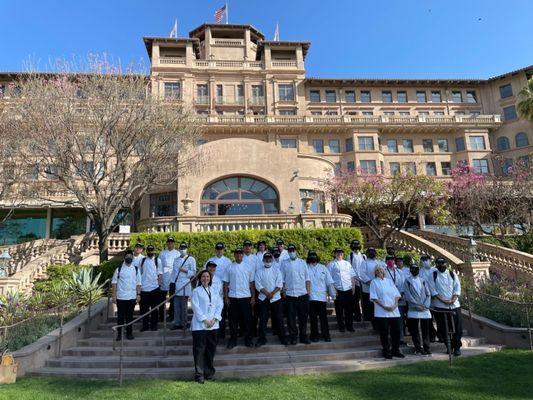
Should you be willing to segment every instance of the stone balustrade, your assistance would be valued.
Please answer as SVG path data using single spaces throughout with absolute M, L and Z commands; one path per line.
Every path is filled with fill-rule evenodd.
M 477 241 L 476 251 L 479 258 L 490 262 L 492 266 L 505 272 L 505 270 L 528 275 L 529 277 L 533 277 L 533 255 L 523 252 L 495 245 Z M 412 233 L 418 236 L 430 241 L 444 248 L 450 252 L 461 257 L 468 258 L 470 249 L 469 244 L 469 239 L 423 230 L 417 230 Z
M 11 257 L 8 266 L 8 277 L 19 271 L 22 267 L 26 265 L 31 261 L 41 256 L 50 249 L 63 243 L 63 240 L 49 239 L 41 239 L 14 245 L 4 246 L 0 246 L 0 253 L 7 251 Z

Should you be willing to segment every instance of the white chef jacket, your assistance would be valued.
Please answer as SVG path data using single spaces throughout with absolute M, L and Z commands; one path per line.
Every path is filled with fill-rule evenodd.
M 223 302 L 221 297 L 215 294 L 212 287 L 204 288 L 201 284 L 192 291 L 191 303 L 193 314 L 191 325 L 191 331 L 208 330 L 215 330 L 219 328 L 219 321 L 222 319 L 221 314 L 223 306 Z M 215 317 L 217 321 L 212 327 L 208 328 L 203 321 L 207 319 L 210 320 L 214 319 Z
M 282 275 L 286 295 L 290 297 L 297 297 L 308 294 L 306 287 L 306 282 L 310 282 L 310 279 L 307 265 L 300 257 L 293 260 L 289 259 L 282 261 L 280 268 Z
M 436 269 L 436 280 L 432 274 L 429 279 L 429 285 L 432 297 L 437 295 L 449 301 L 455 295 L 460 296 L 461 292 L 461 287 L 459 279 L 456 273 L 448 269 L 447 269 L 442 273 Z M 446 304 L 434 297 L 432 300 L 432 305 L 437 308 L 454 309 L 460 307 L 460 303 L 458 299 L 451 305 Z M 450 274 L 453 274 L 453 279 Z
M 405 277 L 401 270 L 400 270 L 395 266 L 391 269 L 387 266 L 383 269 L 385 269 L 385 278 L 388 279 L 392 280 L 400 293 L 401 294 L 403 294 Z M 399 305 L 404 305 L 406 304 L 404 300 L 400 298 Z
M 266 295 L 260 291 L 264 288 L 271 293 L 276 287 L 277 288 L 283 289 L 283 282 L 281 272 L 276 268 L 272 267 L 266 268 L 263 265 L 263 268 L 257 270 L 255 274 L 255 287 L 257 291 L 259 291 L 258 299 L 262 301 L 266 300 Z M 273 303 L 281 299 L 280 291 L 278 291 L 274 295 L 270 302 Z
M 159 259 L 155 255 L 151 258 L 147 257 L 143 257 L 140 261 L 138 267 L 141 274 L 141 290 L 148 292 L 152 291 L 158 288 L 158 272 L 160 269 L 159 263 L 160 265 Z
M 361 274 L 361 269 L 362 265 L 365 260 L 365 256 L 362 253 L 358 252 L 351 251 L 349 255 L 347 256 L 346 260 L 351 263 L 353 270 L 354 268 L 355 277 L 360 278 Z M 360 282 L 356 278 L 355 284 L 356 286 L 360 286 Z
M 233 262 L 226 270 L 223 281 L 229 284 L 228 293 L 228 297 L 235 298 L 246 298 L 251 297 L 250 287 L 250 283 L 254 281 L 254 273 L 246 262 L 242 261 L 241 263 Z
M 369 283 L 362 283 L 361 289 L 365 293 L 370 293 L 370 283 L 374 278 L 375 278 L 374 273 L 375 268 L 378 264 L 385 268 L 386 267 L 385 263 L 381 260 L 377 259 L 372 259 L 366 258 L 364 262 L 361 265 L 360 278 L 362 282 L 370 282 Z
M 215 293 L 219 295 L 222 300 L 223 296 L 223 283 L 221 279 L 217 276 L 216 275 L 212 277 L 211 287 L 212 289 L 212 293 L 215 294 Z M 199 281 L 197 286 L 201 286 L 201 284 Z
M 133 265 L 135 265 L 139 267 L 142 260 L 143 259 L 145 258 L 145 255 L 141 254 L 138 255 L 133 257 Z
M 254 259 L 255 267 L 256 271 L 264 267 L 263 258 L 263 257 L 266 252 L 261 252 L 257 251 L 254 255 L 255 261 Z
M 322 264 L 317 263 L 318 264 L 314 265 L 308 264 L 308 268 L 311 285 L 310 296 L 310 301 L 316 301 L 327 302 L 327 293 L 329 293 L 333 300 L 336 296 L 335 290 L 333 285 L 334 281 L 327 267 Z
M 423 279 L 429 284 L 431 282 L 429 281 L 433 279 L 433 271 L 434 271 L 438 270 L 434 267 L 430 267 L 428 268 L 424 267 L 420 267 L 419 277 Z
M 217 266 L 215 273 L 215 277 L 217 275 L 222 282 L 223 276 L 224 278 L 225 270 L 231 265 L 231 261 L 228 257 L 224 256 L 219 257 L 215 256 L 212 256 L 204 265 L 204 269 L 206 269 L 207 262 L 214 262 Z
M 335 289 L 341 291 L 345 291 L 352 290 L 352 278 L 356 276 L 351 264 L 347 261 L 343 260 L 339 260 L 333 259 L 328 265 L 328 269 L 330 273 L 333 280 Z
M 279 261 L 280 263 L 285 260 L 290 259 L 290 257 L 288 252 L 285 248 L 284 250 L 282 250 L 280 254 Z
M 407 318 L 423 319 L 428 319 L 432 318 L 429 308 L 431 301 L 431 295 L 429 285 L 427 282 L 418 276 L 411 276 L 404 281 L 404 289 L 405 297 L 407 301 L 408 309 Z M 417 310 L 415 306 L 426 307 L 426 310 Z
M 176 284 L 176 290 L 179 296 L 191 296 L 191 288 L 190 279 L 196 275 L 196 262 L 195 258 L 191 256 L 186 255 L 182 257 L 175 258 L 172 272 L 170 278 L 170 282 Z M 186 268 L 187 272 L 180 271 L 181 268 Z M 186 286 L 182 288 L 185 284 Z
M 373 300 L 379 299 L 385 306 L 391 306 L 395 304 L 395 298 L 401 295 L 391 279 L 382 279 L 377 277 L 372 280 L 370 287 L 370 300 L 375 301 Z M 401 317 L 397 306 L 394 311 L 387 311 L 375 302 L 374 303 L 374 317 L 385 318 L 390 318 Z
M 135 300 L 137 296 L 137 292 L 136 287 L 141 285 L 141 278 L 140 271 L 133 264 L 133 263 L 128 266 L 126 263 L 123 263 L 120 269 L 120 279 L 118 279 L 118 272 L 119 268 L 116 268 L 113 274 L 111 283 L 117 285 L 116 292 L 116 298 L 119 300 Z
M 160 252 L 158 256 L 160 263 L 160 269 L 159 274 L 162 275 L 161 284 L 160 288 L 164 291 L 169 291 L 170 277 L 172 272 L 175 259 L 180 257 L 180 253 L 176 249 L 170 250 L 167 249 Z

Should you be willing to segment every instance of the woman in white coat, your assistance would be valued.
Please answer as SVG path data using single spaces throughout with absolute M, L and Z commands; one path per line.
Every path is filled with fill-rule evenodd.
M 215 369 L 213 365 L 217 342 L 217 332 L 223 306 L 222 298 L 211 287 L 212 276 L 209 271 L 205 270 L 200 273 L 200 285 L 193 290 L 191 299 L 193 314 L 191 326 L 193 341 L 193 352 L 195 367 L 195 380 L 199 383 L 204 383 L 204 380 L 212 379 L 215 373 Z

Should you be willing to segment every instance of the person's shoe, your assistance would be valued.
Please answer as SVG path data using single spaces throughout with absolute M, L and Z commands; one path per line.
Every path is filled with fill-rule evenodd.
M 289 345 L 288 344 L 288 342 L 285 338 L 281 338 L 283 339 L 280 339 L 280 343 L 285 346 Z
M 328 337 L 324 338 L 324 341 L 327 342 L 331 342 L 331 337 Z
M 266 344 L 267 343 L 266 340 L 258 340 L 255 345 L 255 347 L 260 347 Z
M 290 344 L 292 345 L 296 345 L 297 343 L 297 339 L 295 338 L 291 339 L 290 340 Z
M 215 376 L 213 375 L 208 375 L 210 376 L 206 376 L 203 378 L 207 381 L 213 381 L 215 380 Z
M 309 338 L 305 337 L 307 338 L 302 338 L 300 339 L 300 343 L 306 344 L 307 345 L 311 344 L 311 340 L 310 342 Z
M 415 349 L 413 353 L 415 355 L 421 356 L 426 354 L 425 353 L 424 350 L 420 349 Z
M 116 340 L 117 341 L 121 341 L 121 335 L 117 335 Z
M 405 358 L 405 355 L 399 351 L 395 352 L 391 355 L 394 357 L 401 358 Z
M 129 334 L 126 336 L 127 340 L 134 340 L 134 336 L 131 334 Z
M 351 328 L 347 328 L 347 331 L 350 332 L 355 332 L 354 328 L 352 326 Z
M 392 355 L 389 353 L 384 353 L 383 356 L 385 359 L 392 359 Z
M 317 337 L 313 337 L 309 340 L 314 343 L 319 342 L 319 339 Z
M 150 328 L 150 331 L 158 331 L 158 328 L 156 327 L 152 327 L 154 328 Z
M 345 331 L 345 328 L 339 328 L 338 331 L 342 333 L 346 332 Z
M 183 329 L 183 326 L 180 326 L 174 325 L 169 329 L 173 331 L 175 330 L 179 330 Z
M 248 347 L 254 347 L 254 346 L 251 340 L 247 340 L 249 341 L 245 341 L 245 346 Z
M 461 356 L 461 350 L 458 348 L 453 351 L 453 355 L 457 357 L 457 356 Z
M 149 328 L 147 327 L 142 327 L 140 330 L 140 332 L 144 332 L 149 330 Z
M 200 378 L 196 378 L 195 381 L 200 384 L 204 384 L 205 383 L 205 379 L 202 377 Z
M 226 347 L 230 350 L 234 348 L 235 346 L 236 348 L 236 341 L 234 340 L 229 340 Z
M 405 346 L 408 344 L 403 340 L 401 340 L 400 343 L 401 346 Z

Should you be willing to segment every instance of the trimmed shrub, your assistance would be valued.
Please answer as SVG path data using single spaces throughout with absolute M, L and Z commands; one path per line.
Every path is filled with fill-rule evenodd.
M 359 229 L 355 228 L 304 228 L 302 229 L 260 230 L 247 230 L 223 232 L 211 232 L 189 233 L 182 232 L 164 233 L 132 233 L 131 238 L 131 243 L 142 242 L 145 246 L 154 245 L 157 251 L 165 250 L 167 238 L 171 236 L 176 240 L 176 249 L 181 241 L 186 241 L 189 245 L 189 253 L 196 258 L 198 265 L 203 265 L 208 259 L 214 255 L 214 247 L 217 242 L 223 242 L 226 246 L 226 256 L 232 258 L 232 252 L 237 247 L 241 247 L 244 240 L 249 240 L 255 243 L 259 240 L 265 240 L 268 246 L 274 246 L 277 239 L 283 239 L 286 247 L 289 243 L 295 244 L 300 257 L 306 257 L 308 250 L 316 250 L 322 263 L 326 263 L 332 259 L 333 250 L 337 247 L 342 247 L 347 254 L 351 240 L 356 239 L 363 243 L 363 238 Z
M 104 262 L 94 267 L 93 272 L 95 276 L 100 273 L 99 283 L 104 283 L 108 278 L 110 281 L 115 270 L 122 262 L 119 258 L 115 258 Z

